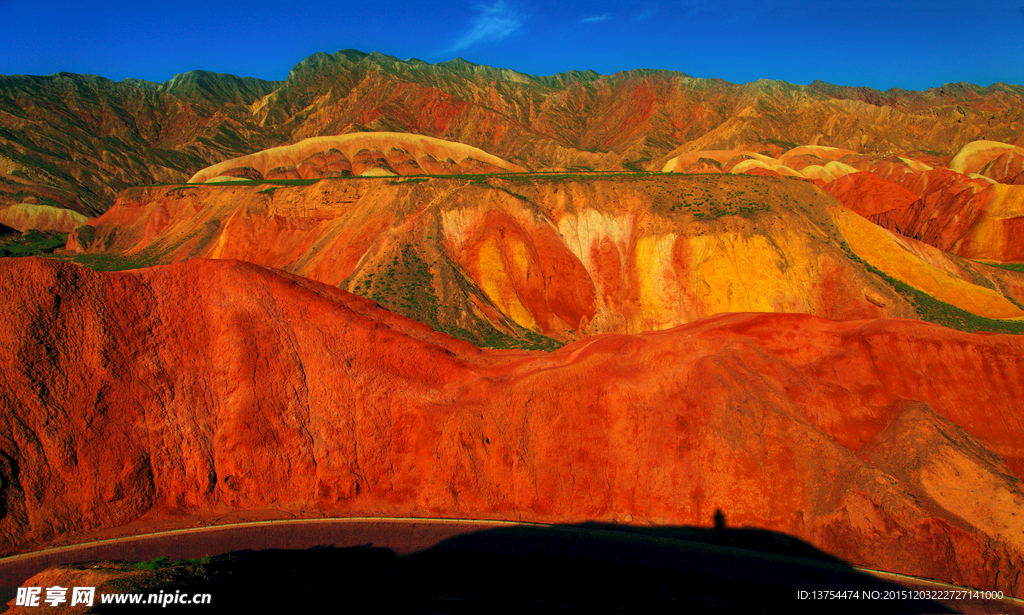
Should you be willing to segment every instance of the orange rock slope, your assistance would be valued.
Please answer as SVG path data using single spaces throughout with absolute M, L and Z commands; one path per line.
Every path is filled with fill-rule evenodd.
M 868 218 L 885 227 L 926 242 L 950 253 L 968 258 L 1001 261 L 1024 261 L 1024 247 L 1019 230 L 1024 227 L 1024 186 L 1019 185 L 1019 169 L 1024 160 L 1024 149 L 1003 144 L 980 141 L 968 144 L 951 161 L 948 168 L 916 170 L 895 165 L 874 168 L 874 172 L 883 179 L 897 183 L 919 196 L 917 200 L 910 202 L 892 202 L 888 210 L 869 213 Z
M 1022 594 L 1022 523 L 1024 340 L 1013 336 L 969 334 L 906 320 L 835 322 L 802 314 L 732 314 L 653 334 L 596 336 L 549 354 L 478 350 L 335 288 L 243 262 L 203 260 L 121 273 L 100 273 L 40 258 L 0 261 L 0 280 L 9 293 L 0 346 L 0 478 L 0 546 L 8 552 L 55 537 L 133 522 L 249 509 L 354 514 L 623 522 L 707 526 L 719 508 L 733 526 L 759 527 L 794 535 L 853 563 Z

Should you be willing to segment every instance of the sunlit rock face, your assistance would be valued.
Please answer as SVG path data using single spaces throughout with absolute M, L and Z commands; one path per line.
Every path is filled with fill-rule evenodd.
M 436 178 L 418 182 L 384 178 L 321 181 L 307 186 L 205 186 L 127 190 L 110 211 L 70 237 L 68 247 L 74 251 L 122 255 L 141 263 L 173 262 L 195 257 L 239 259 L 280 268 L 353 291 L 441 330 L 471 332 L 460 336 L 480 344 L 489 331 L 525 341 L 531 334 L 564 341 L 604 332 L 632 333 L 670 328 L 718 313 L 752 311 L 809 313 L 836 319 L 914 315 L 911 306 L 845 252 L 836 216 L 842 207 L 821 190 L 806 182 L 732 175 L 716 179 L 669 174 L 623 181 L 613 178 L 563 176 L 472 180 Z
M 817 183 L 849 208 L 881 226 L 964 258 L 1003 261 L 1024 261 L 1024 247 L 1019 240 L 1024 223 L 1024 149 L 1008 143 L 981 140 L 967 143 L 953 156 L 937 160 L 935 156 L 909 155 L 880 158 L 836 147 L 800 146 L 773 157 L 749 151 L 721 150 L 688 152 L 669 159 L 662 169 L 667 172 L 696 173 L 724 173 L 801 178 Z
M 542 338 L 565 341 L 608 332 L 633 333 L 670 328 L 716 314 L 731 312 L 799 312 L 837 319 L 916 316 L 915 308 L 868 267 L 978 316 L 1001 319 L 1023 317 L 1024 279 L 1019 273 L 986 266 L 939 251 L 931 234 L 918 241 L 869 222 L 893 219 L 928 202 L 905 186 L 929 185 L 940 195 L 963 177 L 947 170 L 915 172 L 902 162 L 903 176 L 889 167 L 888 180 L 866 171 L 847 174 L 830 182 L 742 174 L 694 175 L 672 173 L 624 178 L 568 175 L 510 175 L 488 178 L 379 178 L 324 180 L 308 185 L 207 186 L 161 187 L 126 191 L 110 211 L 69 236 L 69 250 L 122 256 L 140 265 L 173 262 L 196 257 L 244 260 L 289 271 L 364 295 L 392 310 L 481 345 L 503 345 L 508 339 L 535 345 Z M 1017 187 L 987 184 L 991 193 Z

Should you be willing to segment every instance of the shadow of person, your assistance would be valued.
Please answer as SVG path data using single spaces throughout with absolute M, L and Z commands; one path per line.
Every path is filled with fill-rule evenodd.
M 721 509 L 716 509 L 713 519 L 714 519 L 714 526 L 717 531 L 724 531 L 726 528 L 726 519 L 724 514 Z
M 721 509 L 716 509 L 713 519 L 713 526 L 714 530 L 713 534 L 714 542 L 721 543 L 725 541 L 726 523 L 726 519 L 724 514 Z

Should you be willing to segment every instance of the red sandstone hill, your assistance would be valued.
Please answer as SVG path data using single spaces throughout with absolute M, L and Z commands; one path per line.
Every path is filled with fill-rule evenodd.
M 969 334 L 907 320 L 835 322 L 807 315 L 731 314 L 652 334 L 596 336 L 549 354 L 477 350 L 339 289 L 238 261 L 195 260 L 171 266 L 108 274 L 37 258 L 0 261 L 0 284 L 9 295 L 0 328 L 0 478 L 0 544 L 5 552 L 95 528 L 249 509 L 354 514 L 529 519 L 543 521 L 615 520 L 640 524 L 707 525 L 716 508 L 733 524 L 788 533 L 855 564 L 921 575 L 1024 595 L 1022 523 L 1024 340 L 1014 336 Z

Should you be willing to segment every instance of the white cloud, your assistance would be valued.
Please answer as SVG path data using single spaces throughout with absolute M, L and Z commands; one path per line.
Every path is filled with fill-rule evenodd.
M 599 15 L 590 16 L 580 19 L 580 23 L 591 23 L 605 21 L 611 19 L 610 15 L 606 14 Z
M 475 8 L 479 13 L 473 20 L 470 30 L 454 42 L 446 53 L 452 53 L 460 51 L 482 42 L 489 42 L 504 39 L 518 30 L 521 25 L 521 18 L 515 11 L 507 7 L 503 0 L 499 0 L 490 5 L 479 5 Z

